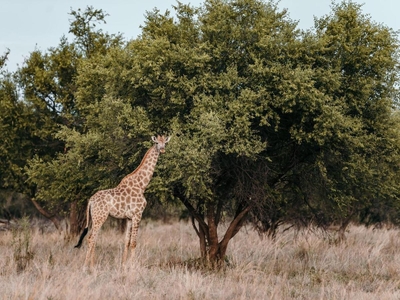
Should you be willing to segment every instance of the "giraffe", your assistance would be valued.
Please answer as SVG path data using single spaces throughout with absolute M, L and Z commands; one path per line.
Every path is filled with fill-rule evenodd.
M 121 219 L 127 219 L 127 224 L 124 249 L 122 260 L 122 265 L 127 261 L 129 246 L 131 249 L 131 257 L 133 257 L 136 245 L 136 240 L 138 229 L 142 214 L 147 202 L 144 196 L 144 192 L 151 179 L 160 153 L 165 153 L 165 146 L 169 141 L 171 137 L 159 136 L 151 138 L 155 144 L 147 151 L 138 167 L 131 173 L 122 179 L 118 186 L 114 188 L 96 192 L 89 200 L 86 212 L 86 226 L 80 237 L 79 241 L 75 248 L 79 248 L 88 230 L 90 217 L 92 221 L 92 228 L 88 243 L 88 248 L 84 265 L 85 269 L 89 263 L 93 268 L 94 260 L 94 250 L 97 236 L 102 225 L 110 215 L 113 217 Z

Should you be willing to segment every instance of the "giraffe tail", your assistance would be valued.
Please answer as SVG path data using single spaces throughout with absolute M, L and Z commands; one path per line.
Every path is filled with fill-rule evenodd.
M 83 231 L 80 237 L 78 244 L 77 245 L 76 244 L 74 248 L 80 248 L 82 244 L 82 242 L 88 231 L 88 227 L 86 227 Z
M 83 231 L 79 239 L 78 244 L 73 248 L 80 248 L 82 244 L 84 238 L 88 232 L 89 223 L 90 217 L 90 201 L 87 207 L 86 216 L 87 219 L 86 226 Z

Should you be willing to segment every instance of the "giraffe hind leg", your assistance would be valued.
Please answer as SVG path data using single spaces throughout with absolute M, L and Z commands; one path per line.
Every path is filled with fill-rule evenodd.
M 87 267 L 89 263 L 92 268 L 94 265 L 94 254 L 95 246 L 98 234 L 103 224 L 106 220 L 109 214 L 105 214 L 100 216 L 96 219 L 96 223 L 93 219 L 93 223 L 91 233 L 88 239 L 88 248 L 86 257 L 84 265 L 84 267 Z
M 93 263 L 94 263 L 93 259 L 94 253 L 94 249 L 96 241 L 97 235 L 99 229 L 92 228 L 92 231 L 88 239 L 88 248 L 85 260 L 84 267 L 85 268 L 87 267 L 90 262 L 91 267 L 93 267 Z

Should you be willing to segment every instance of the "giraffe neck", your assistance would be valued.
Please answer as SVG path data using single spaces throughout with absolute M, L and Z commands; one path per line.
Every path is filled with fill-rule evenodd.
M 140 187 L 144 190 L 146 188 L 150 181 L 154 172 L 155 167 L 158 159 L 159 153 L 157 149 L 157 145 L 154 145 L 147 151 L 142 160 L 140 164 L 133 172 L 128 175 L 122 180 L 120 185 L 126 183 L 129 185 L 134 185 Z

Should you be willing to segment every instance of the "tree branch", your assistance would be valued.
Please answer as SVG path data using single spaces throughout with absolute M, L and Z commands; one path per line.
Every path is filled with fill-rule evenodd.
M 232 239 L 239 231 L 241 227 L 242 227 L 245 220 L 245 217 L 250 210 L 251 210 L 251 206 L 249 205 L 242 209 L 241 210 L 242 205 L 239 205 L 238 210 L 233 220 L 230 224 L 223 238 L 220 243 L 219 242 L 221 248 L 226 248 L 227 245 L 230 239 Z
M 51 214 L 48 212 L 42 207 L 39 204 L 34 198 L 30 198 L 35 207 L 39 212 L 41 214 L 48 219 L 52 221 L 58 231 L 62 230 L 61 229 L 60 222 L 57 218 L 55 214 Z
M 201 226 L 204 232 L 208 234 L 208 226 L 205 222 L 203 218 L 200 214 L 196 212 L 196 210 L 185 196 L 176 188 L 175 188 L 173 193 L 185 206 L 188 210 L 192 217 L 198 221 L 199 225 L 200 226 Z

